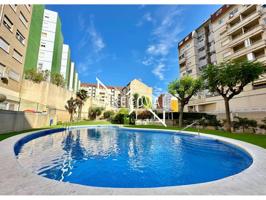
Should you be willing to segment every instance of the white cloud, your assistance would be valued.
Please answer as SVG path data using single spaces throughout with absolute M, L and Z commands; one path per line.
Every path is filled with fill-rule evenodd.
M 141 62 L 143 65 L 148 66 L 152 64 L 153 62 L 153 58 L 151 57 L 146 57 L 148 58 L 144 58 Z
M 94 22 L 94 17 L 91 15 L 89 19 L 89 23 L 87 26 L 84 18 L 85 17 L 79 17 L 79 23 L 81 28 L 84 33 L 84 35 L 81 39 L 81 41 L 79 45 L 79 48 L 90 47 L 91 50 L 97 53 L 101 51 L 106 45 L 100 33 L 96 30 Z
M 152 13 L 154 23 L 155 21 L 152 31 L 151 29 L 150 41 L 145 51 L 146 54 L 142 62 L 142 64 L 146 66 L 149 65 L 154 65 L 152 72 L 159 80 L 164 80 L 164 74 L 166 70 L 166 65 L 169 65 L 170 61 L 172 66 L 172 60 L 174 54 L 176 63 L 178 58 L 176 58 L 177 54 L 172 53 L 174 49 L 176 49 L 179 38 L 179 33 L 183 30 L 182 25 L 182 11 L 179 6 L 162 6 L 153 12 Z M 149 17 L 149 15 L 146 16 Z
M 150 12 L 148 12 L 144 14 L 140 20 L 136 25 L 137 26 L 142 26 L 145 22 L 149 22 L 153 24 L 155 24 L 156 20 L 155 20 Z
M 152 72 L 155 76 L 157 76 L 160 80 L 164 80 L 164 76 L 163 72 L 165 71 L 165 64 L 161 63 L 155 67 Z
M 167 55 L 169 51 L 169 47 L 165 44 L 163 43 L 159 43 L 161 44 L 153 44 L 148 47 L 146 51 L 149 54 L 157 56 L 160 55 Z

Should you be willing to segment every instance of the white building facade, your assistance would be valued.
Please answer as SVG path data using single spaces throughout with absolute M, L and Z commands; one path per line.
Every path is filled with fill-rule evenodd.
M 52 67 L 53 54 L 54 48 L 55 37 L 57 20 L 58 16 L 58 13 L 56 12 L 45 9 L 44 12 L 42 29 L 41 36 L 39 52 L 38 60 L 37 65 L 39 70 L 47 70 L 51 71 Z

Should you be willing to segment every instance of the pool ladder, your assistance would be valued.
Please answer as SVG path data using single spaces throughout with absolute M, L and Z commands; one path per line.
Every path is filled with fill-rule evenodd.
M 203 117 L 201 119 L 197 120 L 183 128 L 183 129 L 180 130 L 180 132 L 184 131 L 188 128 L 194 125 L 195 124 L 199 123 L 201 121 L 206 119 Z M 198 135 L 200 136 L 199 127 L 197 130 Z

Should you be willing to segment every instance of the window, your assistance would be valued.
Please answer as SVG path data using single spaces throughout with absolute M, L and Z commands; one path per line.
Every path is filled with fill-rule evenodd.
M 25 42 L 25 37 L 21 34 L 19 30 L 18 29 L 16 33 L 16 37 L 24 46 Z
M 17 5 L 17 4 L 10 4 L 10 6 L 16 13 Z
M 14 58 L 18 61 L 22 63 L 22 56 L 18 51 L 14 49 L 13 58 Z
M 42 37 L 47 37 L 47 33 L 43 32 L 41 33 Z
M 13 70 L 10 70 L 9 73 L 9 78 L 18 82 L 19 82 L 20 78 L 20 74 Z
M 22 13 L 21 11 L 20 14 L 19 18 L 23 24 L 27 27 L 28 25 L 28 21 Z
M 207 56 L 202 56 L 204 57 L 199 58 L 200 61 L 205 59 L 206 57 Z
M 5 15 L 4 16 L 3 23 L 7 29 L 11 31 L 12 33 L 13 25 L 13 24 L 9 18 Z
M 9 43 L 7 43 L 4 39 L 0 37 L 0 48 L 7 52 L 8 54 L 9 52 Z
M 238 8 L 235 8 L 234 10 L 229 13 L 229 19 L 233 17 L 235 14 L 236 13 L 238 12 Z
M 197 50 L 200 52 L 205 50 L 205 47 L 202 47 Z
M 0 63 L 0 77 L 3 77 L 5 73 L 6 66 L 4 64 Z
M 219 25 L 223 23 L 223 18 L 219 19 L 218 23 Z

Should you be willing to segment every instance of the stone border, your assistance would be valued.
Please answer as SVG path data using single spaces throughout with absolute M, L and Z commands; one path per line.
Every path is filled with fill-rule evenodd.
M 18 140 L 30 134 L 38 132 L 38 131 L 22 134 L 11 137 L 0 142 L 0 194 L 4 195 L 266 195 L 266 150 L 262 148 L 252 144 L 228 138 L 200 133 L 201 135 L 227 142 L 242 148 L 252 156 L 253 162 L 251 166 L 238 174 L 214 181 L 190 185 L 152 188 L 109 188 L 85 186 L 66 182 L 61 182 L 43 177 L 29 172 L 20 165 L 15 156 L 14 151 L 14 146 Z M 179 132 L 181 131 L 169 130 L 161 130 L 159 131 L 168 132 Z M 181 133 L 198 134 L 194 132 L 182 131 Z M 85 127 L 87 126 L 74 126 L 70 128 Z M 159 130 L 157 129 L 140 129 L 143 130 Z M 102 125 L 91 125 L 96 127 Z M 136 128 L 126 128 L 127 129 L 138 129 Z

